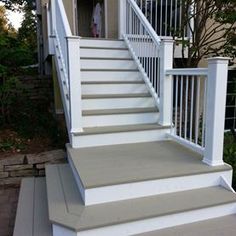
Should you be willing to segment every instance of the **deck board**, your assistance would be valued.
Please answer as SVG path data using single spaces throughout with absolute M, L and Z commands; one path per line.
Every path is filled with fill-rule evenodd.
M 191 175 L 231 170 L 230 166 L 226 165 L 214 167 L 210 167 L 202 162 L 202 156 L 189 150 L 178 144 L 171 141 L 164 141 L 162 142 L 157 142 L 117 145 L 87 148 L 75 149 L 68 148 L 69 157 L 72 159 L 74 165 L 80 176 L 83 186 L 87 189 L 97 187 L 143 181 Z

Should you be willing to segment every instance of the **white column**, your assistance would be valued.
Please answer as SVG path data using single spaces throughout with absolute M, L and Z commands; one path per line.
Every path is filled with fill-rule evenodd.
M 173 45 L 174 41 L 171 39 L 165 39 L 161 41 L 160 56 L 160 116 L 159 123 L 162 125 L 171 125 L 172 121 L 172 93 L 172 89 L 173 83 L 172 76 L 168 75 L 166 77 L 166 70 L 174 68 L 173 67 Z
M 119 34 L 119 39 L 122 39 L 123 38 L 123 34 L 127 33 L 126 32 L 126 0 L 118 0 L 118 8 L 119 14 L 118 12 L 119 16 L 118 22 Z
M 69 88 L 70 110 L 70 130 L 71 134 L 83 131 L 82 126 L 82 117 L 81 90 L 80 69 L 80 52 L 79 37 L 75 36 L 70 36 L 72 37 L 67 37 L 68 51 L 68 68 Z
M 210 58 L 208 61 L 208 72 L 207 93 L 206 116 L 206 137 L 205 152 L 203 162 L 211 166 L 223 165 L 223 152 L 224 132 L 225 114 L 226 98 L 227 88 L 228 66 L 228 58 L 217 57 L 215 58 Z

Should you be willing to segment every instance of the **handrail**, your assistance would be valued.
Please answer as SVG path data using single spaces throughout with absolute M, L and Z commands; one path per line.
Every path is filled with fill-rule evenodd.
M 159 106 L 160 88 L 160 51 L 161 39 L 156 33 L 147 19 L 134 0 L 125 0 L 125 9 L 122 11 L 125 12 L 125 24 L 126 26 L 124 30 L 123 37 L 129 48 L 133 57 L 137 64 L 139 69 L 143 76 L 145 82 L 149 88 L 149 90 L 154 98 L 157 106 Z
M 137 4 L 134 0 L 128 0 L 128 1 L 131 5 L 133 9 L 139 18 L 139 19 L 143 24 L 145 27 L 145 28 L 148 32 L 156 44 L 160 45 L 161 41 L 161 39 L 157 34 L 150 23 L 145 16 Z
M 178 69 L 174 69 L 166 70 L 166 75 L 193 75 L 191 76 L 196 75 L 207 75 L 208 71 L 208 69 L 206 68 L 180 68 Z

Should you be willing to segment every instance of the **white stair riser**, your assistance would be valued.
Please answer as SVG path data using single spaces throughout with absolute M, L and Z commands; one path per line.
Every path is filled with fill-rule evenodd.
M 72 146 L 75 148 L 91 147 L 100 146 L 111 145 L 120 144 L 145 142 L 158 141 L 167 140 L 167 138 L 166 133 L 171 131 L 168 129 L 162 129 L 158 130 L 154 129 L 156 130 L 133 131 L 122 132 L 112 133 L 94 134 L 77 136 L 75 135 L 72 136 Z
M 80 61 L 81 65 L 81 69 L 102 69 L 107 70 L 105 69 L 120 70 L 126 69 L 128 70 L 132 70 L 137 69 L 137 67 L 136 63 L 132 60 L 99 60 L 87 59 L 83 59 Z
M 80 41 L 80 47 L 93 47 L 110 48 L 127 48 L 127 47 L 124 41 L 117 41 L 113 40 L 115 41 L 109 40 L 95 40 L 97 39 L 89 40 L 83 39 L 81 40 Z
M 200 221 L 207 220 L 234 214 L 236 213 L 236 203 L 228 203 L 230 204 L 219 205 L 217 206 L 207 207 L 200 209 L 194 209 L 190 211 L 179 213 L 175 213 L 158 217 L 149 218 L 126 223 L 93 229 L 85 231 L 77 232 L 77 234 L 73 231 L 58 225 L 53 224 L 53 236 L 95 236 L 93 235 L 100 236 L 121 236 L 134 235 L 166 228 L 177 226 L 190 223 L 194 223 Z
M 80 57 L 85 58 L 119 58 L 131 58 L 131 56 L 128 50 L 109 49 L 83 49 L 83 47 L 80 51 Z
M 115 72 L 111 71 L 81 71 L 81 81 L 85 81 L 83 82 L 90 81 L 130 81 L 141 81 L 143 80 L 140 72 L 126 71 L 119 71 Z
M 83 127 L 87 127 L 106 126 L 110 126 L 129 125 L 153 123 L 157 123 L 158 121 L 159 115 L 156 111 L 156 113 L 144 113 L 124 114 L 119 114 L 107 115 L 87 116 L 83 116 L 82 120 L 83 124 Z
M 83 95 L 87 95 L 106 94 L 131 94 L 144 93 L 148 93 L 148 90 L 145 84 L 94 84 L 90 85 L 82 85 L 81 87 L 82 93 Z
M 217 186 L 221 184 L 221 177 L 224 177 L 231 184 L 232 178 L 232 171 L 225 171 L 213 173 L 200 174 L 187 176 L 175 177 L 164 179 L 154 180 L 139 182 L 135 182 L 127 184 L 99 187 L 98 188 L 84 189 L 79 180 L 79 175 L 75 170 L 73 173 L 75 177 L 78 187 L 83 195 L 84 202 L 87 206 L 91 205 L 118 201 L 138 198 L 143 197 L 154 196 L 154 195 L 171 193 L 196 189 L 209 187 L 213 186 Z M 71 161 L 70 164 L 73 168 Z
M 102 109 L 100 110 L 107 109 L 113 109 L 132 108 L 142 108 L 155 107 L 155 103 L 152 97 L 146 97 L 142 98 L 116 98 L 96 99 L 82 99 L 82 109 L 85 110 L 93 110 Z

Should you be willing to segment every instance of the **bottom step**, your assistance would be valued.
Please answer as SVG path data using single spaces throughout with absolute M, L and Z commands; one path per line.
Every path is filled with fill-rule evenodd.
M 211 236 L 231 236 L 236 235 L 236 215 L 228 215 L 230 216 L 226 216 L 213 219 L 190 224 L 182 225 L 183 226 L 172 227 L 167 229 L 155 231 L 147 233 L 136 235 L 139 236 L 197 236 L 201 235 L 206 236 L 204 235 Z
M 68 165 L 56 165 L 52 166 L 47 166 L 46 170 L 47 176 L 47 189 L 48 195 L 49 217 L 53 224 L 54 236 L 76 236 L 100 236 L 124 236 L 137 234 L 199 221 L 232 214 L 236 214 L 236 195 L 233 193 L 219 186 L 179 192 L 135 199 L 119 201 L 111 203 L 99 204 L 91 206 L 84 206 L 71 171 Z
M 51 226 L 48 215 L 48 210 L 46 192 L 46 187 L 45 178 L 26 178 L 22 180 L 17 210 L 14 232 L 13 236 L 52 236 L 52 231 Z

